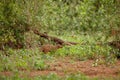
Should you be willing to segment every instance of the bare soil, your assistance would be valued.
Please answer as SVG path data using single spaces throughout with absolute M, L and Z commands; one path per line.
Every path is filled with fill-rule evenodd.
M 47 75 L 51 73 L 55 73 L 60 76 L 68 75 L 70 74 L 81 73 L 86 75 L 90 77 L 115 77 L 120 76 L 120 60 L 119 60 L 113 65 L 109 66 L 103 65 L 105 64 L 100 65 L 93 67 L 95 66 L 92 66 L 94 62 L 93 60 L 79 61 L 75 61 L 71 59 L 68 57 L 64 58 L 65 59 L 61 58 L 60 58 L 50 63 L 48 63 L 50 62 L 46 63 L 50 65 L 50 68 L 46 70 L 33 70 L 28 73 L 29 78 L 30 77 L 33 77 L 43 75 Z M 0 74 L 8 76 L 12 75 L 11 74 L 11 73 L 7 71 L 8 72 L 4 72 L 0 73 Z M 26 71 L 23 72 L 26 73 Z
M 96 66 L 97 67 L 92 66 L 94 62 L 93 60 L 79 61 L 73 61 L 69 58 L 65 58 L 63 59 L 58 59 L 55 61 L 51 63 L 47 63 L 50 65 L 50 69 L 42 71 L 32 71 L 30 72 L 30 76 L 35 76 L 42 75 L 46 74 L 44 75 L 51 73 L 55 73 L 61 76 L 67 75 L 69 74 L 82 73 L 88 76 L 93 77 L 115 77 L 120 75 L 120 60 L 117 61 L 114 65 L 108 66 L 104 65 L 100 65 Z

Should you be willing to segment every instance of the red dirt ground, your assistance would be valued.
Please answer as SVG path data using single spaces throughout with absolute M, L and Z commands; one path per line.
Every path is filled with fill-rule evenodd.
M 110 66 L 103 65 L 99 65 L 95 67 L 94 67 L 91 65 L 95 62 L 93 60 L 79 61 L 73 61 L 73 60 L 69 58 L 66 58 L 62 59 L 58 59 L 50 63 L 46 63 L 50 65 L 50 68 L 46 70 L 41 71 L 39 70 L 34 70 L 29 72 L 28 75 L 29 76 L 31 77 L 43 75 L 48 75 L 50 73 L 55 73 L 59 75 L 60 76 L 68 75 L 69 74 L 82 73 L 90 77 L 113 77 L 120 76 L 120 60 L 117 61 L 114 65 Z M 0 74 L 8 76 L 12 73 L 8 72 L 3 72 Z

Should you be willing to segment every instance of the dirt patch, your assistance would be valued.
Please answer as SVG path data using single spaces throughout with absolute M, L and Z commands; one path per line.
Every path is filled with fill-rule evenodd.
M 0 72 L 0 76 L 3 75 L 8 76 L 12 76 L 13 74 L 9 71 L 3 71 L 5 72 Z
M 39 70 L 33 70 L 28 73 L 29 78 L 30 77 L 33 77 L 43 75 L 47 75 L 51 73 L 55 73 L 60 76 L 69 75 L 69 74 L 82 73 L 90 77 L 115 77 L 120 76 L 120 60 L 118 60 L 115 64 L 111 66 L 101 65 L 95 66 L 97 67 L 92 66 L 94 62 L 93 60 L 79 61 L 73 61 L 72 59 L 65 57 L 67 58 L 62 59 L 64 58 L 60 58 L 50 63 L 46 63 L 50 65 L 50 68 L 46 70 L 41 71 Z M 9 76 L 10 74 L 10 72 L 2 72 L 2 74 Z
M 50 67 L 48 70 L 40 71 L 32 71 L 30 72 L 30 76 L 34 76 L 43 75 L 45 74 L 46 75 L 50 73 L 55 73 L 61 76 L 67 75 L 69 74 L 82 73 L 88 76 L 93 77 L 108 77 L 112 76 L 110 77 L 115 77 L 119 75 L 120 75 L 120 60 L 119 60 L 114 64 L 116 65 L 109 66 L 103 65 L 99 65 L 95 67 L 94 67 L 91 65 L 95 62 L 93 60 L 79 61 L 73 61 L 69 58 L 64 58 L 66 59 L 58 59 L 55 61 L 51 63 L 47 63 L 51 66 Z
M 112 66 L 101 65 L 94 67 L 92 66 L 93 62 L 94 61 L 88 61 L 86 62 L 86 61 L 80 64 L 80 62 L 76 63 L 76 66 L 78 63 L 77 69 L 83 73 L 89 76 L 93 77 L 98 76 L 98 77 L 103 76 L 103 77 L 108 76 L 109 77 L 110 76 L 114 77 L 118 75 L 119 75 L 120 71 L 120 63 L 119 65 L 120 61 L 117 62 L 116 65 Z

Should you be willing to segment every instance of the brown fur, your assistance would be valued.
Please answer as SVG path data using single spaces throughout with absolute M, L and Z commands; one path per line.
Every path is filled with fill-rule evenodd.
M 62 46 L 60 45 L 54 45 L 50 44 L 46 44 L 44 45 L 39 49 L 43 52 L 46 53 L 52 51 L 54 51 L 60 48 L 62 48 Z

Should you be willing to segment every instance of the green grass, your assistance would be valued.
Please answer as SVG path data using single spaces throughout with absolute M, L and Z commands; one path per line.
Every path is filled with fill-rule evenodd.
M 63 48 L 57 49 L 59 50 L 52 52 L 47 53 L 49 54 L 45 54 L 39 51 L 39 48 L 27 49 L 21 49 L 17 50 L 9 48 L 4 51 L 5 52 L 1 51 L 0 54 L 0 71 L 6 71 L 19 72 L 22 68 L 24 71 L 24 69 L 29 71 L 30 70 L 44 70 L 49 69 L 49 65 L 45 63 L 47 62 L 51 62 L 60 57 L 65 58 L 63 57 L 68 56 L 74 59 L 81 60 L 86 60 L 91 59 L 95 61 L 93 65 L 93 66 L 97 66 L 99 64 L 105 64 L 109 65 L 114 64 L 115 61 L 117 60 L 114 54 L 111 54 L 111 52 L 117 53 L 115 52 L 118 52 L 111 47 L 106 44 L 100 44 L 102 45 L 95 44 L 99 42 L 104 42 L 104 36 L 101 38 L 100 39 L 101 35 L 96 38 L 95 37 L 94 35 L 77 35 L 69 36 L 69 34 L 65 34 L 65 35 L 58 36 L 62 39 L 66 41 L 71 41 L 80 43 L 78 45 L 68 46 L 64 46 Z M 32 78 L 20 78 L 19 75 L 16 74 L 15 76 L 10 76 L 8 77 L 4 76 L 0 76 L 0 80 L 91 80 L 99 80 L 99 78 L 92 78 L 86 77 L 85 75 L 79 74 L 69 75 L 62 77 L 57 76 L 59 75 L 53 74 L 52 74 L 44 76 L 38 76 L 31 79 Z M 102 80 L 106 80 L 106 77 L 105 79 Z M 110 79 L 112 80 L 112 78 Z
M 46 65 L 45 61 L 49 60 L 53 60 L 51 59 L 54 57 L 46 55 L 41 53 L 38 49 L 31 50 L 29 49 L 30 50 L 25 49 L 17 50 L 9 49 L 8 51 L 4 52 L 1 53 L 0 58 L 1 61 L 0 66 L 0 71 L 7 71 L 5 70 L 10 71 L 14 71 L 16 68 L 16 70 L 23 69 L 34 69 L 41 70 L 46 69 L 48 65 Z M 4 55 L 6 52 L 8 56 Z
M 34 49 L 24 49 L 18 50 L 8 49 L 7 51 L 3 52 L 1 52 L 0 59 L 1 63 L 0 61 L 0 71 L 4 71 L 8 70 L 12 71 L 16 69 L 18 70 L 21 69 L 30 69 L 43 70 L 49 68 L 49 65 L 46 64 L 46 61 L 50 61 L 54 60 L 54 58 L 58 56 L 61 57 L 69 56 L 75 59 L 80 60 L 85 60 L 92 59 L 96 61 L 97 60 L 102 59 L 100 58 L 104 59 L 104 63 L 107 64 L 113 64 L 116 60 L 116 58 L 114 54 L 111 54 L 111 51 L 115 51 L 109 46 L 102 46 L 94 44 L 87 44 L 83 45 L 79 44 L 78 45 L 70 46 L 66 46 L 57 50 L 56 52 L 50 52 L 47 54 L 43 54 L 45 53 L 40 52 L 38 48 Z M 7 54 L 7 56 L 5 55 L 3 54 Z
M 0 80 L 99 80 L 96 78 L 90 79 L 90 78 L 84 75 L 80 74 L 73 74 L 62 77 L 55 75 L 57 74 L 52 73 L 51 74 L 44 76 L 30 77 L 32 78 L 24 77 L 20 77 L 17 75 L 9 77 L 1 76 L 0 75 Z
M 110 78 L 106 77 L 98 77 L 100 78 L 96 77 L 92 78 L 86 76 L 82 74 L 73 74 L 65 76 L 61 77 L 63 76 L 58 76 L 57 74 L 51 73 L 51 74 L 44 76 L 30 77 L 21 77 L 17 75 L 7 77 L 5 76 L 0 76 L 0 80 L 119 80 L 120 78 L 120 77 L 113 77 L 115 78 L 109 77 Z

